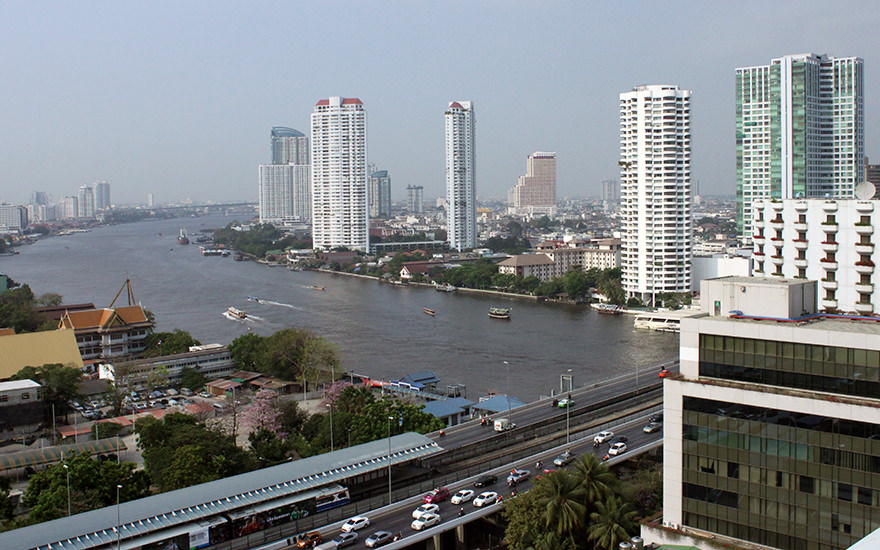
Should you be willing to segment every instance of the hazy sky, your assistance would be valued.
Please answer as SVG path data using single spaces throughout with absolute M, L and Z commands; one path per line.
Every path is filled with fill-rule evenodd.
M 0 9 L 0 47 L 4 53 L 0 71 L 0 200 L 24 203 L 34 189 L 49 191 L 56 200 L 99 178 L 111 183 L 113 203 L 145 202 L 148 191 L 160 201 L 257 199 L 257 164 L 269 162 L 269 129 L 276 124 L 308 131 L 309 116 L 317 100 L 334 95 L 361 98 L 368 112 L 368 159 L 391 173 L 393 197 L 404 197 L 407 184 L 424 185 L 426 198 L 444 194 L 444 111 L 450 100 L 473 100 L 477 119 L 477 182 L 479 195 L 503 197 L 524 171 L 527 153 L 538 150 L 558 152 L 558 196 L 599 195 L 599 181 L 618 176 L 618 94 L 640 84 L 677 84 L 692 91 L 693 174 L 703 194 L 734 194 L 734 68 L 768 63 L 772 57 L 805 52 L 865 58 L 867 154 L 880 160 L 877 51 L 880 44 L 880 17 L 875 2 L 680 2 L 488 2 L 472 1 L 322 2 L 176 2 L 5 2 Z

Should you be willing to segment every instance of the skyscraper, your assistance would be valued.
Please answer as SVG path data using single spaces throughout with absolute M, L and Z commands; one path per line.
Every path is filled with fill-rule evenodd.
M 424 214 L 424 186 L 415 186 L 411 185 L 407 187 L 407 209 L 410 214 Z
M 291 128 L 276 126 L 270 131 L 272 164 L 258 166 L 260 218 L 261 223 L 274 223 L 279 224 L 308 221 L 311 216 L 311 203 L 309 153 L 309 140 L 303 133 Z
M 536 214 L 555 215 L 557 206 L 556 201 L 556 152 L 534 152 L 527 157 L 527 174 L 519 177 L 517 185 L 510 192 L 510 213 L 515 214 Z
M 312 149 L 311 153 L 312 227 L 313 246 L 317 249 L 329 249 L 343 247 L 365 251 L 369 249 L 369 223 L 367 195 L 367 176 L 366 114 L 363 103 L 357 98 L 331 97 L 318 101 L 311 116 Z
M 460 251 L 477 247 L 476 206 L 476 166 L 475 143 L 475 123 L 473 105 L 470 101 L 450 102 L 445 114 L 446 160 L 447 240 L 452 248 Z
M 93 185 L 95 209 L 97 211 L 101 211 L 109 209 L 111 205 L 110 198 L 110 186 L 108 182 L 104 181 L 96 181 Z
M 372 171 L 370 178 L 370 182 L 368 191 L 369 201 L 369 214 L 370 218 L 391 218 L 391 179 L 386 169 L 381 171 Z
M 863 60 L 856 57 L 837 58 L 809 53 L 773 59 L 769 65 L 736 69 L 737 231 L 747 241 L 751 240 L 752 203 L 764 199 L 837 197 L 851 199 L 863 173 L 864 153 L 864 133 Z
M 628 296 L 653 304 L 655 294 L 689 292 L 691 285 L 692 235 L 690 166 L 691 150 L 690 115 L 690 91 L 681 89 L 677 86 L 653 85 L 638 86 L 631 91 L 620 94 L 620 143 L 621 209 L 623 222 L 622 267 L 622 286 Z
M 78 199 L 78 217 L 83 218 L 95 218 L 95 197 L 93 188 L 89 185 L 83 185 L 79 188 Z
M 308 138 L 301 131 L 286 127 L 276 126 L 271 129 L 270 135 L 271 137 L 271 164 L 276 165 L 285 165 L 290 164 L 301 165 L 305 165 L 309 164 L 309 157 Z
M 79 213 L 78 200 L 76 196 L 66 196 L 61 200 L 60 207 L 60 219 L 71 219 L 79 217 Z

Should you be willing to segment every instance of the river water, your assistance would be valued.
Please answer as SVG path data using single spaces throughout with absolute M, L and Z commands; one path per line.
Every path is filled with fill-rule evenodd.
M 397 287 L 359 278 L 315 272 L 291 272 L 281 267 L 271 268 L 252 262 L 236 262 L 230 257 L 202 257 L 196 244 L 181 246 L 175 241 L 180 227 L 185 227 L 193 240 L 200 230 L 227 225 L 234 217 L 215 216 L 134 223 L 94 229 L 90 232 L 46 239 L 19 249 L 20 255 L 0 258 L 0 270 L 18 282 L 29 284 L 36 295 L 48 292 L 61 293 L 66 303 L 92 302 L 98 307 L 107 307 L 126 278 L 130 278 L 137 301 L 156 315 L 158 331 L 186 330 L 203 343 L 226 343 L 250 331 L 266 336 L 288 326 L 304 327 L 330 340 L 339 350 L 343 369 L 376 378 L 395 379 L 412 372 L 432 369 L 440 379 L 439 390 L 447 384 L 466 384 L 468 398 L 474 401 L 491 390 L 506 392 L 528 402 L 559 387 L 561 374 L 572 374 L 576 386 L 594 383 L 678 356 L 678 334 L 633 331 L 631 316 L 606 316 L 581 306 L 539 303 L 528 300 L 463 293 L 444 293 L 421 287 Z M 513 308 L 511 321 L 492 320 L 486 314 L 491 306 Z M 231 320 L 223 315 L 230 305 L 247 310 L 247 320 Z M 248 295 L 260 297 L 261 303 L 247 302 Z M 423 308 L 435 309 L 435 318 L 425 314 Z M 325 291 L 313 290 L 312 285 L 325 286 Z M 123 295 L 116 304 L 128 303 Z

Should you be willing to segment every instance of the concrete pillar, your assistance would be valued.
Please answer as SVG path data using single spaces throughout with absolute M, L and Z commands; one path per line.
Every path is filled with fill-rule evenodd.
M 465 544 L 466 540 L 465 532 L 465 528 L 467 524 L 463 524 L 456 527 L 455 532 L 455 550 L 465 550 L 466 548 Z

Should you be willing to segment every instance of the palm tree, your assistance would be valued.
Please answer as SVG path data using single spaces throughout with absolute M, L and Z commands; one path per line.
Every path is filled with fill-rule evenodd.
M 586 454 L 575 463 L 575 479 L 583 490 L 584 504 L 592 508 L 596 502 L 614 494 L 618 481 L 616 477 L 606 464 L 602 463 L 592 454 Z
M 628 541 L 636 526 L 633 520 L 635 512 L 629 504 L 622 503 L 619 497 L 613 495 L 605 500 L 596 501 L 596 511 L 590 514 L 592 522 L 588 529 L 588 539 L 595 542 L 595 548 L 604 548 L 610 550 L 617 548 L 620 542 Z
M 584 489 L 578 484 L 577 479 L 566 471 L 558 471 L 543 478 L 535 485 L 537 510 L 544 509 L 543 517 L 546 528 L 553 531 L 560 537 L 566 536 L 570 537 L 586 523 L 586 508 L 583 502 Z

